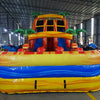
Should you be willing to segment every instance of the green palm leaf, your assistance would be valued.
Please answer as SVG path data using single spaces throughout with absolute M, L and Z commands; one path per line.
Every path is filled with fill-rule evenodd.
M 31 15 L 35 15 L 36 13 L 35 12 L 31 12 Z
M 83 33 L 88 34 L 86 30 L 82 29 L 76 29 L 76 34 L 80 35 L 80 32 L 85 32 Z
M 69 28 L 64 32 L 66 33 L 70 33 L 74 36 L 76 36 L 77 35 L 74 29 Z
M 25 32 L 24 36 L 28 36 L 29 34 L 36 33 L 33 29 L 26 29 Z
M 59 15 L 65 16 L 65 13 L 61 12 L 59 12 Z
M 70 15 L 72 14 L 70 12 L 62 13 L 64 12 L 59 12 L 59 15 L 66 16 L 66 17 Z
M 14 31 L 15 33 L 19 32 L 23 32 L 25 30 L 21 29 L 18 29 Z
M 66 16 L 68 16 L 72 14 L 70 12 L 66 12 L 65 15 Z
M 18 32 L 22 34 L 20 35 L 28 36 L 29 34 L 36 33 L 35 30 L 31 29 L 25 29 L 27 30 L 20 29 L 18 29 L 14 31 L 14 33 L 18 33 Z
M 31 14 L 33 17 L 43 14 L 41 12 L 35 13 L 36 12 L 31 12 Z
M 27 30 L 29 34 L 36 33 L 36 31 L 32 29 L 29 29 Z
M 42 13 L 43 12 L 38 12 L 37 15 L 41 15 Z
M 14 31 L 14 33 L 18 33 L 18 32 L 22 34 L 23 35 L 24 34 L 24 30 L 22 29 L 18 29 Z

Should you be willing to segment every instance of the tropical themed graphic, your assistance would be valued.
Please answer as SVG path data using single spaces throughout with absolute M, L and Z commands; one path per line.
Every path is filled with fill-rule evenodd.
M 74 29 L 76 30 L 69 28 L 64 32 L 69 33 L 71 33 L 73 35 L 72 44 L 71 43 L 72 50 L 74 50 L 78 48 L 77 43 L 77 35 L 80 35 L 80 32 L 83 32 L 87 34 L 87 32 L 83 29 Z
M 70 14 L 71 15 L 70 11 L 65 13 L 61 12 L 58 14 L 45 14 L 32 12 L 31 14 L 33 15 L 34 19 L 32 29 L 20 29 L 20 28 L 15 30 L 14 33 L 19 33 L 24 36 L 24 43 L 22 47 L 14 46 L 8 45 L 10 46 L 3 46 L 0 50 L 0 91 L 3 93 L 10 93 L 8 94 L 17 93 L 30 93 L 51 92 L 82 92 L 95 91 L 100 90 L 100 51 L 97 46 L 93 43 L 89 44 L 86 46 L 79 45 L 77 42 L 77 35 L 80 35 L 81 32 L 85 34 L 88 34 L 86 30 L 82 29 L 73 29 L 68 27 L 67 18 Z

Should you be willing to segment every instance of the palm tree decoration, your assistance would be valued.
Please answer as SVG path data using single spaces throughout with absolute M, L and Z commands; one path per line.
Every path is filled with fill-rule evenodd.
M 24 39 L 24 43 L 28 43 L 28 35 L 33 33 L 37 33 L 32 29 L 28 29 L 24 30 L 22 29 L 18 29 L 13 32 L 15 33 L 21 33 L 21 35 L 24 35 L 25 41 Z
M 83 29 L 78 29 L 74 30 L 74 29 L 69 28 L 64 32 L 66 33 L 70 33 L 74 36 L 73 37 L 72 43 L 76 43 L 77 37 L 75 36 L 80 35 L 80 32 L 86 33 L 87 35 L 87 31 Z
M 31 12 L 31 15 L 34 17 L 38 17 L 36 16 L 43 14 L 41 12 L 35 13 L 36 12 Z
M 64 32 L 66 33 L 70 33 L 74 36 L 77 35 L 74 29 L 69 28 Z
M 70 12 L 62 13 L 64 12 L 59 12 L 59 15 L 61 15 L 65 17 L 65 18 L 70 16 L 68 15 L 72 15 L 71 14 Z
M 83 29 L 78 29 L 74 30 L 74 29 L 69 28 L 64 32 L 69 33 L 71 33 L 73 36 L 71 47 L 72 50 L 75 51 L 77 50 L 78 46 L 76 42 L 77 42 L 77 35 L 80 35 L 80 32 L 83 32 L 87 34 L 87 32 Z

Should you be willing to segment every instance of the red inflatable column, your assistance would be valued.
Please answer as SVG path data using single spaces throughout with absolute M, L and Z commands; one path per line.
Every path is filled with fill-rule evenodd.
M 68 48 L 72 47 L 71 46 L 71 40 L 65 39 L 67 49 Z
M 30 51 L 33 51 L 34 50 L 35 40 L 36 39 L 28 41 L 30 42 L 29 45 L 30 43 L 29 47 L 30 45 Z

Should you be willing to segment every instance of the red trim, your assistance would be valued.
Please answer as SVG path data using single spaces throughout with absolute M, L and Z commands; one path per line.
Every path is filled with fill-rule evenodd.
M 57 20 L 54 20 L 54 31 L 57 31 Z
M 50 50 L 49 53 L 50 54 L 51 54 Z
M 47 20 L 44 20 L 44 31 L 47 31 Z
M 83 51 L 80 52 L 79 50 L 79 54 L 85 54 L 85 52 Z
M 37 21 L 37 19 L 35 19 L 33 23 L 33 30 L 35 30 Z
M 9 52 L 4 52 L 1 54 L 7 54 Z
M 20 54 L 23 52 L 18 52 L 20 56 Z
M 34 54 L 34 52 L 24 52 L 25 55 L 32 54 Z
M 63 52 L 59 51 L 60 52 L 56 51 L 55 50 L 55 54 L 63 54 Z
M 43 54 L 43 52 L 37 52 L 37 54 Z
M 50 90 L 46 90 L 46 92 L 50 92 Z
M 96 50 L 99 52 L 100 54 L 100 50 Z
M 63 19 L 65 27 L 65 30 L 69 28 L 68 27 L 67 20 L 65 19 Z
M 39 47 L 37 50 L 37 54 L 44 54 L 42 53 L 46 50 L 45 49 L 44 47 Z
M 62 54 L 64 50 L 64 48 L 62 47 L 57 47 L 55 53 L 56 54 Z
M 22 48 L 18 49 L 18 52 L 21 52 L 26 51 Z
M 19 52 L 14 52 L 13 55 L 15 55 Z
M 47 46 L 47 38 L 43 38 L 43 44 L 42 48 L 45 48 L 46 50 Z M 47 20 L 45 18 L 44 23 L 44 31 L 47 31 Z
M 96 52 L 92 51 L 90 52 L 94 54 Z
M 73 52 L 74 51 L 69 51 L 69 54 L 72 54 Z

